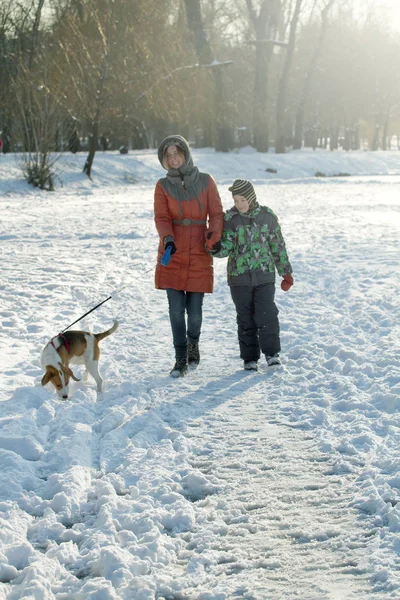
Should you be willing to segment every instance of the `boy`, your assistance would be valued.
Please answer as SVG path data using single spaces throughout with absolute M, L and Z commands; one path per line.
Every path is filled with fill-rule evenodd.
M 260 351 L 265 354 L 268 366 L 281 365 L 279 354 L 281 349 L 279 331 L 278 310 L 274 302 L 275 286 L 275 268 L 282 277 L 281 288 L 286 292 L 293 284 L 292 270 L 287 254 L 285 244 L 277 218 L 271 209 L 258 204 L 253 185 L 247 180 L 236 179 L 230 188 L 235 206 L 226 212 L 224 219 L 224 227 L 221 240 L 213 245 L 211 254 L 216 257 L 228 257 L 227 272 L 231 295 L 236 308 L 240 351 L 240 355 L 244 362 L 244 369 L 257 371 Z

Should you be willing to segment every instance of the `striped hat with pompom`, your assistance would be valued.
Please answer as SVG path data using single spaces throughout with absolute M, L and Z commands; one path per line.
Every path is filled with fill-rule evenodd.
M 241 179 L 236 179 L 233 183 L 231 187 L 228 188 L 231 192 L 233 196 L 238 195 L 245 197 L 249 204 L 249 210 L 256 208 L 258 206 L 256 194 L 253 186 L 251 182 L 247 180 Z

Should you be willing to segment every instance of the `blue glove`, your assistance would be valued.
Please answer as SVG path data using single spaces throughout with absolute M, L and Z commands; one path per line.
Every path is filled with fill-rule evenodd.
M 165 246 L 165 250 L 163 255 L 161 259 L 161 265 L 166 266 L 167 266 L 169 262 L 171 257 L 176 251 L 176 246 L 174 242 L 173 241 L 169 241 Z

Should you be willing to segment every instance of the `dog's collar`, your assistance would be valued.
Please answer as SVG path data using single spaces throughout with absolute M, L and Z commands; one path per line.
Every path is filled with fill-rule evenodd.
M 51 345 L 57 350 L 57 349 L 53 341 L 54 339 L 59 338 L 61 339 L 66 349 L 68 355 L 70 353 L 69 349 L 69 345 L 67 339 L 63 334 L 59 334 L 59 335 L 53 337 L 50 341 Z M 61 347 L 61 344 L 60 345 Z

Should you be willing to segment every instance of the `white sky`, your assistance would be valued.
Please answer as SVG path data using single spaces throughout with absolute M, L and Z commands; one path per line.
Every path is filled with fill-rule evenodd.
M 369 10 L 373 10 L 381 18 L 383 23 L 389 24 L 393 29 L 400 32 L 400 0 L 353 0 L 355 6 L 359 6 L 360 12 L 361 10 L 363 14 Z

